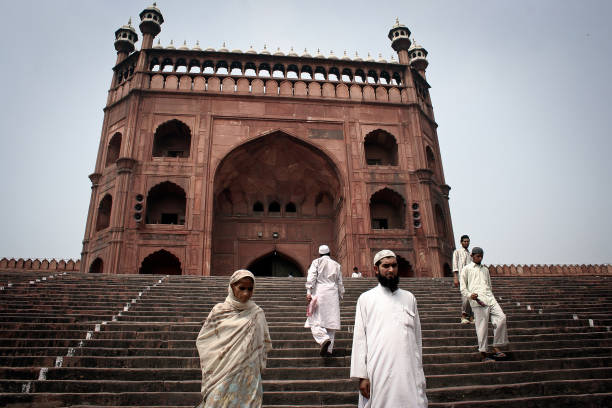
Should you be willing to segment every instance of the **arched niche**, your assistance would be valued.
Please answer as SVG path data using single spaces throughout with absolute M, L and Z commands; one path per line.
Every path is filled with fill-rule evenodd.
M 247 269 L 252 272 L 256 276 L 287 277 L 289 276 L 296 277 L 304 276 L 302 270 L 297 262 L 290 257 L 278 251 L 273 251 L 257 259 L 250 264 Z
M 147 256 L 142 262 L 139 270 L 139 274 L 171 275 L 181 275 L 182 272 L 180 260 L 174 255 L 168 251 L 162 249 Z
M 89 269 L 89 273 L 93 273 L 102 274 L 103 272 L 103 263 L 102 259 L 98 257 L 91 264 Z
M 110 223 L 110 220 L 112 208 L 112 197 L 110 194 L 106 194 L 100 202 L 96 219 L 96 231 L 100 231 L 108 227 Z
M 293 245 L 289 253 L 299 252 L 306 259 L 310 258 L 312 248 L 322 241 L 332 243 L 345 238 L 334 235 L 338 215 L 342 206 L 343 183 L 336 165 L 325 152 L 306 141 L 280 131 L 276 131 L 248 141 L 236 147 L 223 158 L 215 170 L 213 193 L 213 215 L 211 269 L 211 274 L 220 274 L 229 269 L 242 267 L 257 254 L 274 252 L 275 245 Z M 228 196 L 232 199 L 233 214 L 227 214 L 227 205 L 223 202 Z M 235 209 L 241 206 L 247 209 L 246 215 Z M 225 189 L 230 192 L 221 194 Z
M 147 224 L 172 224 L 185 225 L 186 201 L 186 193 L 181 187 L 171 182 L 167 181 L 156 185 L 150 189 L 147 195 L 146 208 L 146 217 L 145 219 Z
M 440 238 L 446 238 L 448 230 L 447 231 L 446 218 L 444 212 L 439 204 L 435 204 L 434 208 L 436 227 L 437 232 Z
M 121 133 L 117 132 L 113 136 L 110 140 L 107 147 L 105 167 L 107 167 L 115 163 L 119 157 L 122 139 Z
M 186 158 L 190 156 L 191 136 L 191 132 L 188 126 L 179 120 L 173 119 L 162 124 L 157 128 L 154 136 L 152 156 L 155 157 L 173 157 Z
M 398 275 L 401 277 L 414 277 L 415 275 L 413 268 L 409 261 L 401 256 L 402 255 L 397 255 L 396 258 L 398 265 Z
M 395 137 L 389 133 L 383 130 L 378 129 L 367 134 L 364 140 L 364 148 L 366 164 L 370 166 L 382 165 L 387 166 L 396 166 L 398 163 L 398 149 Z
M 401 229 L 405 228 L 405 202 L 402 196 L 389 188 L 385 188 L 373 194 L 370 199 L 370 210 L 371 228 L 376 230 L 379 229 Z

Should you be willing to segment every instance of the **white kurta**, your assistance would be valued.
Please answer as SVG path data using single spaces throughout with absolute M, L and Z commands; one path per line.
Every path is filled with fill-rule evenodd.
M 329 329 L 340 330 L 340 308 L 339 301 L 343 296 L 345 290 L 343 285 L 340 264 L 330 258 L 326 255 L 314 260 L 309 268 L 306 283 L 307 293 L 317 297 L 317 305 L 312 315 L 308 317 L 304 327 L 318 326 Z
M 427 407 L 426 385 L 422 362 L 422 342 L 420 321 L 415 296 L 411 293 L 401 289 L 392 292 L 387 288 L 379 285 L 360 296 L 357 302 L 350 371 L 351 378 L 366 378 L 370 380 L 370 400 L 366 399 L 359 393 L 359 408 Z
M 476 300 L 471 300 L 471 294 L 475 293 L 478 294 L 478 299 L 486 305 L 491 306 L 497 304 L 497 302 L 492 291 L 490 276 L 488 268 L 482 265 L 475 264 L 474 262 L 471 262 L 462 269 L 460 275 L 460 288 L 462 296 L 470 298 L 470 303 L 473 308 L 479 306 Z

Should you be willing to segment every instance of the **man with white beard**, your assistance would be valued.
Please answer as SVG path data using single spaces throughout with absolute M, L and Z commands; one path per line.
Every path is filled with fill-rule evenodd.
M 420 321 L 415 297 L 412 293 L 398 288 L 399 280 L 397 258 L 391 250 L 383 250 L 374 255 L 374 271 L 379 281 L 378 286 L 360 295 L 357 304 L 353 340 L 350 376 L 359 380 L 359 408 L 378 408 L 403 407 L 418 408 L 427 407 L 426 386 L 422 362 L 422 342 Z

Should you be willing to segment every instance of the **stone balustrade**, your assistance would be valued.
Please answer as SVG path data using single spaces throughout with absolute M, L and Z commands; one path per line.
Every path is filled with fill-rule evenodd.
M 133 87 L 136 59 L 139 52 L 146 52 L 147 63 L 144 72 L 143 89 L 192 92 L 310 98 L 332 98 L 363 102 L 390 103 L 418 103 L 426 113 L 431 113 L 431 107 L 428 101 L 428 84 L 420 74 L 407 66 L 394 62 L 341 58 L 334 57 L 330 58 L 292 55 L 285 55 L 279 52 L 272 55 L 236 51 L 230 52 L 165 49 L 150 49 L 133 53 L 115 68 L 117 80 L 111 91 L 109 102 L 113 103 L 125 97 Z M 405 75 L 412 75 L 411 80 L 406 81 Z

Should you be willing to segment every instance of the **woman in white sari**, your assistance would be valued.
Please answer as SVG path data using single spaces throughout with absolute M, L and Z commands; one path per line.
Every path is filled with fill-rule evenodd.
M 213 407 L 218 408 L 261 407 L 263 394 L 261 379 L 261 373 L 265 369 L 267 354 L 272 348 L 266 319 L 263 310 L 250 300 L 254 289 L 254 275 L 246 270 L 238 270 L 231 276 L 226 300 L 214 306 L 200 331 L 196 341 L 202 372 L 202 392 L 203 400 L 197 408 Z

